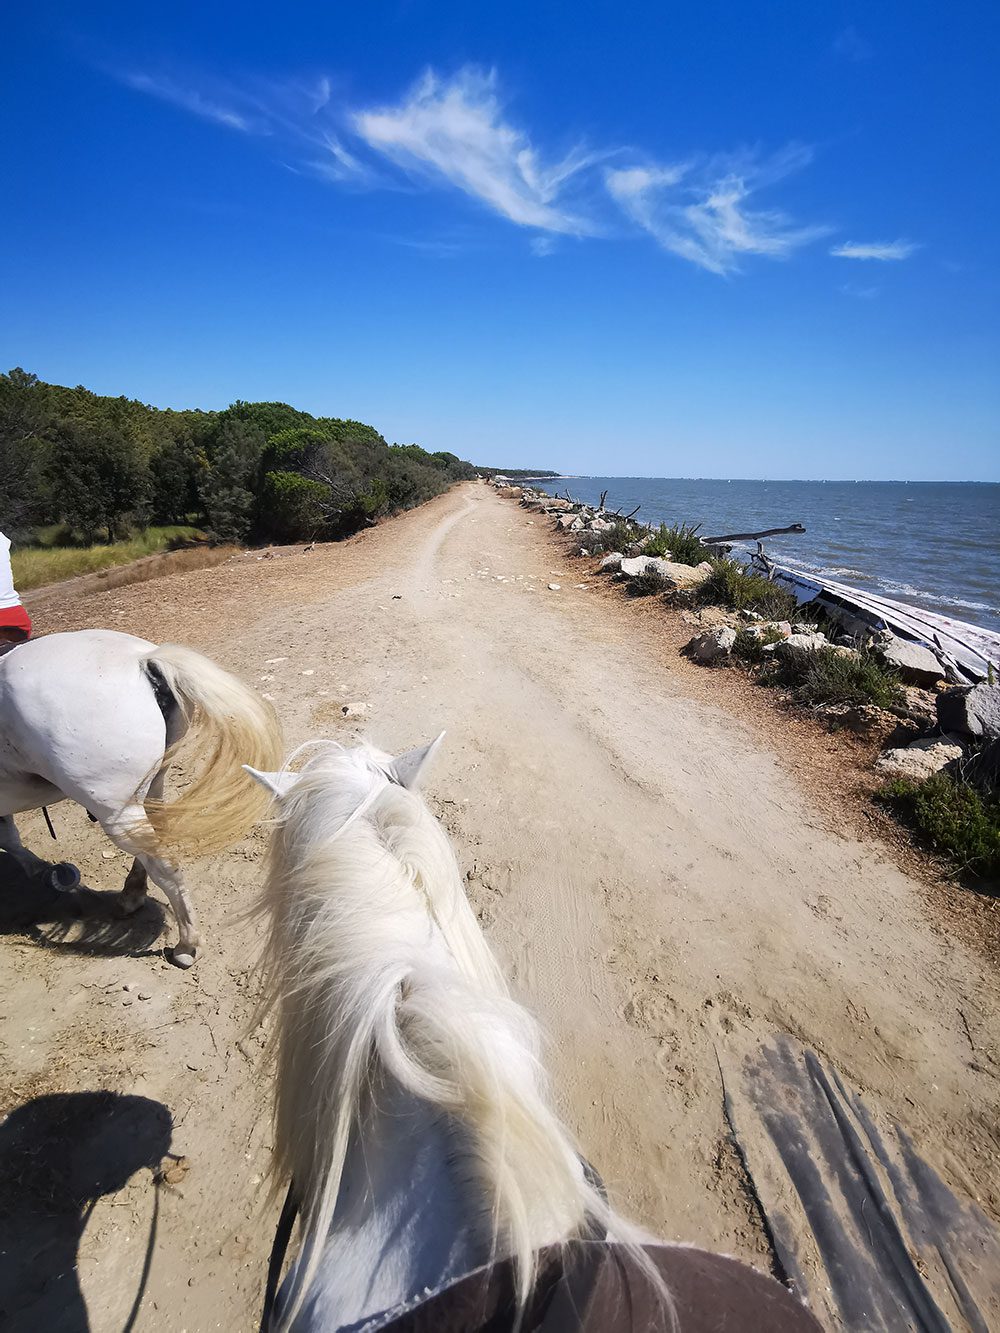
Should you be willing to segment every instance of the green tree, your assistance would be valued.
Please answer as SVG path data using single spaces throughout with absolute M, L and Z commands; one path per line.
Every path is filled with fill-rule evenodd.
M 217 426 L 206 443 L 206 456 L 199 479 L 198 488 L 209 532 L 218 541 L 240 543 L 247 539 L 253 526 L 258 465 L 264 442 L 262 429 L 250 420 L 230 414 L 221 414 Z
M 119 427 L 98 420 L 94 422 L 66 421 L 60 424 L 51 454 L 52 491 L 58 515 L 72 528 L 91 540 L 103 530 L 110 542 L 124 533 L 132 522 L 141 516 L 149 494 L 149 472 L 134 443 Z
M 45 389 L 36 376 L 18 368 L 0 376 L 0 528 L 10 537 L 16 539 L 23 535 L 34 521 L 41 517 L 45 498 L 44 469 L 46 410 Z
M 168 439 L 152 455 L 149 463 L 151 482 L 150 507 L 154 522 L 166 524 L 186 522 L 188 517 L 199 505 L 198 486 L 198 454 L 193 441 L 188 435 L 178 439 Z
M 267 531 L 279 540 L 292 541 L 313 539 L 322 533 L 328 522 L 330 499 L 329 488 L 296 472 L 272 471 L 266 474 L 263 481 L 260 500 L 261 512 L 266 516 Z

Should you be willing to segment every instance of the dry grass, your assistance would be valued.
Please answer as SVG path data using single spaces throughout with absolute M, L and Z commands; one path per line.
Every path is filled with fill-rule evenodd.
M 199 535 L 197 528 L 182 526 L 149 527 L 126 541 L 86 546 L 44 544 L 22 548 L 12 553 L 11 561 L 15 585 L 21 593 L 80 575 L 130 563 L 145 556 L 163 551 L 175 544 Z

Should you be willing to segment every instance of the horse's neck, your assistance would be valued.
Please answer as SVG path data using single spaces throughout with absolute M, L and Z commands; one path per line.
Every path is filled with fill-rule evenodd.
M 454 1128 L 449 1119 L 392 1080 L 382 1086 L 363 1132 L 352 1137 L 335 1214 L 314 1283 L 293 1326 L 296 1332 L 363 1328 L 367 1321 L 451 1282 L 489 1259 L 488 1244 L 482 1238 L 482 1228 L 469 1203 L 472 1198 Z

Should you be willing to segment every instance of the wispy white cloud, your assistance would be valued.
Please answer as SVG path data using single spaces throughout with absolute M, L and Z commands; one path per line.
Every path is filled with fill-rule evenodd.
M 830 254 L 835 257 L 859 260 L 892 261 L 900 261 L 909 258 L 920 248 L 919 244 L 902 239 L 891 242 L 880 242 L 864 243 L 848 242 L 831 248 Z
M 778 209 L 760 207 L 759 196 L 811 162 L 812 150 L 796 143 L 768 156 L 750 150 L 724 157 L 692 154 L 667 163 L 643 161 L 632 147 L 596 152 L 579 144 L 560 154 L 546 150 L 510 116 L 502 99 L 497 72 L 468 65 L 446 78 L 429 69 L 400 99 L 379 105 L 352 104 L 328 75 L 275 82 L 187 78 L 134 71 L 114 75 L 131 88 L 237 132 L 264 138 L 282 166 L 345 190 L 445 188 L 462 193 L 508 221 L 533 232 L 528 248 L 539 258 L 553 252 L 558 236 L 593 237 L 622 232 L 622 221 L 652 236 L 664 251 L 714 274 L 731 275 L 750 257 L 784 259 L 830 232 L 828 226 L 800 224 Z M 829 251 L 838 258 L 904 260 L 919 247 L 911 241 L 844 243 Z
M 836 55 L 856 63 L 860 63 L 871 59 L 874 53 L 870 43 L 862 36 L 854 25 L 848 25 L 837 34 L 833 44 L 833 50 Z
M 714 159 L 702 165 L 683 163 L 666 166 L 609 169 L 604 176 L 609 193 L 628 217 L 654 237 L 663 249 L 714 273 L 723 275 L 738 271 L 740 258 L 751 255 L 780 259 L 829 232 L 824 226 L 796 226 L 781 212 L 750 207 L 749 202 L 755 193 L 810 162 L 811 151 L 800 145 L 793 145 L 766 160 L 747 154 L 731 159 Z
M 167 77 L 155 76 L 140 72 L 131 72 L 122 76 L 124 81 L 129 87 L 169 103 L 202 118 L 244 133 L 263 132 L 263 127 L 234 109 L 224 105 L 193 88 L 184 86 Z
M 400 103 L 356 112 L 351 119 L 356 132 L 367 145 L 406 171 L 442 180 L 482 202 L 512 222 L 550 232 L 583 235 L 593 230 L 592 224 L 565 205 L 560 197 L 567 182 L 593 163 L 594 158 L 578 148 L 559 160 L 545 163 L 525 132 L 506 121 L 498 95 L 496 72 L 467 67 L 447 81 L 428 71 Z

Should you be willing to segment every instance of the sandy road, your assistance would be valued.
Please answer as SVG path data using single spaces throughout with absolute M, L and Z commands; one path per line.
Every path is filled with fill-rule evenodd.
M 269 561 L 247 555 L 231 564 L 45 607 L 41 629 L 100 624 L 201 647 L 275 698 L 291 742 L 364 730 L 388 748 L 404 748 L 446 729 L 450 736 L 429 784 L 430 799 L 454 838 L 476 908 L 519 993 L 537 1012 L 551 1035 L 549 1062 L 561 1108 L 620 1205 L 661 1234 L 767 1261 L 765 1236 L 725 1129 L 718 1062 L 786 1030 L 819 1050 L 877 1105 L 906 1122 L 927 1157 L 954 1183 L 971 1182 L 994 1217 L 1000 1204 L 996 1142 L 998 986 L 977 957 L 932 928 L 921 891 L 879 851 L 833 832 L 764 743 L 734 717 L 704 703 L 647 646 L 633 607 L 595 601 L 579 566 L 562 559 L 541 522 L 471 484 L 343 546 Z M 157 1203 L 157 1232 L 138 1329 L 254 1329 L 273 1218 L 259 1211 L 269 1140 L 262 1030 L 243 1036 L 254 1012 L 256 925 L 236 918 L 254 896 L 264 835 L 258 831 L 232 853 L 191 870 L 207 948 L 190 975 L 158 960 L 160 917 L 151 906 L 130 934 L 114 938 L 103 908 L 81 924 L 26 926 L 23 893 L 0 914 L 0 1071 L 10 1107 L 47 1094 L 109 1090 L 139 1094 L 132 1166 L 164 1146 L 155 1107 L 169 1111 L 173 1149 L 192 1164 L 182 1184 L 154 1191 L 147 1171 L 112 1181 L 86 1220 L 68 1207 L 59 1237 L 46 1248 L 44 1208 L 33 1222 L 41 1253 L 19 1327 L 86 1328 L 53 1313 L 77 1280 L 95 1333 L 122 1328 L 138 1287 Z M 59 834 L 93 888 L 117 888 L 126 868 L 77 811 L 58 811 Z M 0 1131 L 0 1169 L 16 1177 L 28 1155 Z M 44 826 L 34 818 L 21 821 L 26 840 L 44 854 Z M 81 1233 L 78 1275 L 58 1276 Z M 364 723 L 344 721 L 342 704 L 368 704 Z M 59 1135 L 41 1136 L 45 1152 L 59 1152 Z M 0 1242 L 15 1235 L 11 1220 L 0 1222 Z M 79 952 L 81 929 L 97 952 Z

